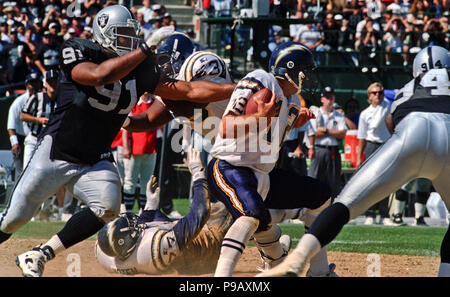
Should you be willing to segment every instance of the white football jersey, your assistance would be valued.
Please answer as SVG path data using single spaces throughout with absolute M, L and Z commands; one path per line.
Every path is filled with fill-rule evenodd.
M 296 121 L 300 112 L 301 104 L 300 97 L 296 94 L 286 97 L 276 79 L 273 75 L 268 73 L 263 70 L 255 70 L 242 79 L 238 84 L 233 93 L 224 115 L 232 113 L 240 115 L 243 115 L 249 98 L 258 91 L 264 88 L 269 88 L 276 96 L 276 103 L 279 107 L 279 112 L 278 116 L 274 118 L 269 126 L 258 134 L 251 126 L 248 134 L 238 131 L 238 137 L 226 138 L 222 138 L 220 134 L 217 135 L 215 143 L 211 151 L 211 155 L 216 158 L 226 161 L 235 166 L 246 166 L 262 173 L 269 173 L 273 168 L 278 158 L 278 153 L 281 145 L 285 138 L 289 133 Z
M 204 80 L 212 81 L 218 83 L 231 83 L 233 82 L 226 65 L 222 58 L 213 53 L 205 51 L 198 51 L 190 55 L 184 62 L 176 78 L 179 80 L 187 81 Z M 211 130 L 203 124 L 207 118 L 211 118 L 211 123 L 219 123 L 228 104 L 229 99 L 209 103 L 201 112 L 197 113 L 190 119 L 192 128 L 198 133 L 204 136 Z M 200 124 L 200 118 L 202 125 L 194 125 L 194 121 L 199 121 Z M 215 117 L 214 121 L 211 117 Z M 214 128 L 218 129 L 218 127 L 210 127 Z
M 111 257 L 103 252 L 97 244 L 96 247 L 96 256 L 99 263 L 102 266 L 108 271 L 123 274 L 136 274 L 140 273 L 151 274 L 159 274 L 165 271 L 164 267 L 161 263 L 161 254 L 165 252 L 161 250 L 161 240 L 162 236 L 172 229 L 175 223 L 167 222 L 153 222 L 147 223 L 147 227 L 137 241 L 135 250 L 132 253 L 127 259 L 123 261 L 115 257 Z

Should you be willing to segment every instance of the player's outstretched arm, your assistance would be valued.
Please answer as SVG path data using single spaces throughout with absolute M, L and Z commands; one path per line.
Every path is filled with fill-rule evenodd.
M 160 82 L 153 93 L 167 100 L 185 100 L 193 102 L 206 103 L 218 101 L 230 98 L 236 85 L 234 84 L 226 84 L 216 83 L 204 80 L 189 82 L 177 80 L 167 80 Z
M 111 58 L 99 64 L 88 62 L 82 62 L 74 67 L 71 72 L 71 76 L 74 81 L 80 84 L 88 86 L 100 86 L 115 82 L 126 76 L 148 57 L 144 50 L 139 48 L 128 53 L 122 56 Z
M 164 103 L 157 99 L 153 103 L 146 111 L 139 114 L 128 117 L 125 121 L 122 127 L 127 130 L 133 132 L 139 132 L 150 131 L 161 127 L 171 121 L 173 118 L 169 111 L 166 107 Z

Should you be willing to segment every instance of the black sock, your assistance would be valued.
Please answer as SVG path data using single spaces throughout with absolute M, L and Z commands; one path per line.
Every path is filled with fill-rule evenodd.
M 313 234 L 320 242 L 322 247 L 328 244 L 338 235 L 342 228 L 349 220 L 349 209 L 344 205 L 340 203 L 336 203 L 326 208 L 319 216 L 318 216 L 310 227 L 308 233 Z
M 134 194 L 129 194 L 123 193 L 123 198 L 125 206 L 127 211 L 132 211 L 133 209 L 134 204 L 135 196 Z
M 79 212 L 75 213 L 67 222 L 63 229 L 57 234 L 66 249 L 86 239 L 95 234 L 104 226 L 104 222 L 101 221 L 89 208 L 85 208 Z
M 139 197 L 139 206 L 140 210 L 143 210 L 146 204 L 147 200 L 147 198 L 145 194 L 140 194 Z
M 10 238 L 12 234 L 8 234 L 1 231 L 0 232 L 0 244 L 9 239 Z

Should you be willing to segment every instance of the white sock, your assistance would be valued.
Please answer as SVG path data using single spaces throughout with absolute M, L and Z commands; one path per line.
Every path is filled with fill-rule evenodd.
M 322 248 L 318 239 L 314 235 L 310 234 L 304 234 L 300 240 L 297 246 L 294 250 L 288 257 L 285 261 L 293 262 L 288 264 L 294 268 L 300 269 L 300 264 L 297 259 L 301 259 L 305 261 L 303 264 L 307 263 L 310 259 L 320 252 Z
M 253 236 L 257 242 L 258 245 L 264 253 L 267 256 L 274 260 L 278 259 L 285 253 L 279 241 L 281 234 L 281 228 L 277 225 L 272 225 L 268 230 L 255 233 Z
M 415 204 L 414 202 L 415 214 L 415 218 L 423 217 L 425 214 L 426 207 L 425 204 L 416 202 Z
M 394 214 L 401 214 L 403 215 L 404 210 L 406 202 L 405 201 L 401 201 L 396 199 L 392 200 L 394 201 L 393 205 L 394 209 Z
M 63 250 L 65 250 L 65 248 L 63 244 L 59 238 L 58 235 L 53 235 L 50 240 L 46 242 L 43 246 L 49 246 L 53 251 L 55 255 Z
M 311 258 L 310 263 L 310 269 L 312 274 L 315 275 L 323 275 L 328 273 L 329 271 L 329 264 L 327 256 L 327 250 L 325 245 L 316 255 Z
M 246 216 L 240 216 L 233 224 L 227 232 L 223 240 L 220 254 L 215 273 L 215 277 L 231 277 L 234 269 L 245 248 L 247 242 L 257 229 L 259 224 L 259 220 L 255 218 Z
M 450 277 L 450 263 L 440 263 L 438 275 L 438 277 Z

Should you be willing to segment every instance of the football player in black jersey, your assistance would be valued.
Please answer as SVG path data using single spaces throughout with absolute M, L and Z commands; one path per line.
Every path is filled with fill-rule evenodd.
M 429 179 L 440 194 L 447 208 L 450 209 L 450 84 L 449 80 L 450 54 L 447 49 L 437 46 L 430 46 L 423 49 L 416 55 L 413 65 L 413 79 L 397 92 L 397 96 L 391 106 L 391 115 L 387 117 L 387 123 L 393 134 L 384 144 L 361 165 L 332 204 L 321 213 L 311 226 L 307 234 L 302 237 L 294 251 L 278 266 L 269 271 L 260 274 L 260 276 L 284 276 L 300 274 L 309 260 L 323 247 L 335 238 L 346 223 L 360 215 L 371 206 L 398 189 L 410 180 L 421 177 Z M 450 277 L 450 226 L 441 244 L 441 261 L 438 276 Z
M 93 25 L 94 42 L 78 38 L 68 39 L 61 48 L 60 77 L 56 110 L 51 116 L 46 128 L 40 136 L 33 156 L 15 186 L 6 208 L 0 215 L 0 243 L 4 242 L 16 231 L 30 220 L 40 205 L 63 186 L 88 207 L 72 216 L 63 229 L 51 238 L 48 242 L 18 256 L 16 262 L 24 276 L 42 276 L 45 262 L 55 257 L 56 254 L 97 233 L 105 224 L 118 215 L 121 201 L 121 183 L 110 152 L 111 143 L 140 96 L 147 91 L 167 99 L 206 102 L 228 98 L 234 89 L 233 84 L 217 84 L 205 81 L 189 83 L 182 81 L 163 79 L 154 59 L 152 48 L 162 36 L 156 36 L 145 42 L 141 42 L 138 37 L 139 27 L 137 20 L 129 9 L 121 5 L 107 6 L 96 14 Z

